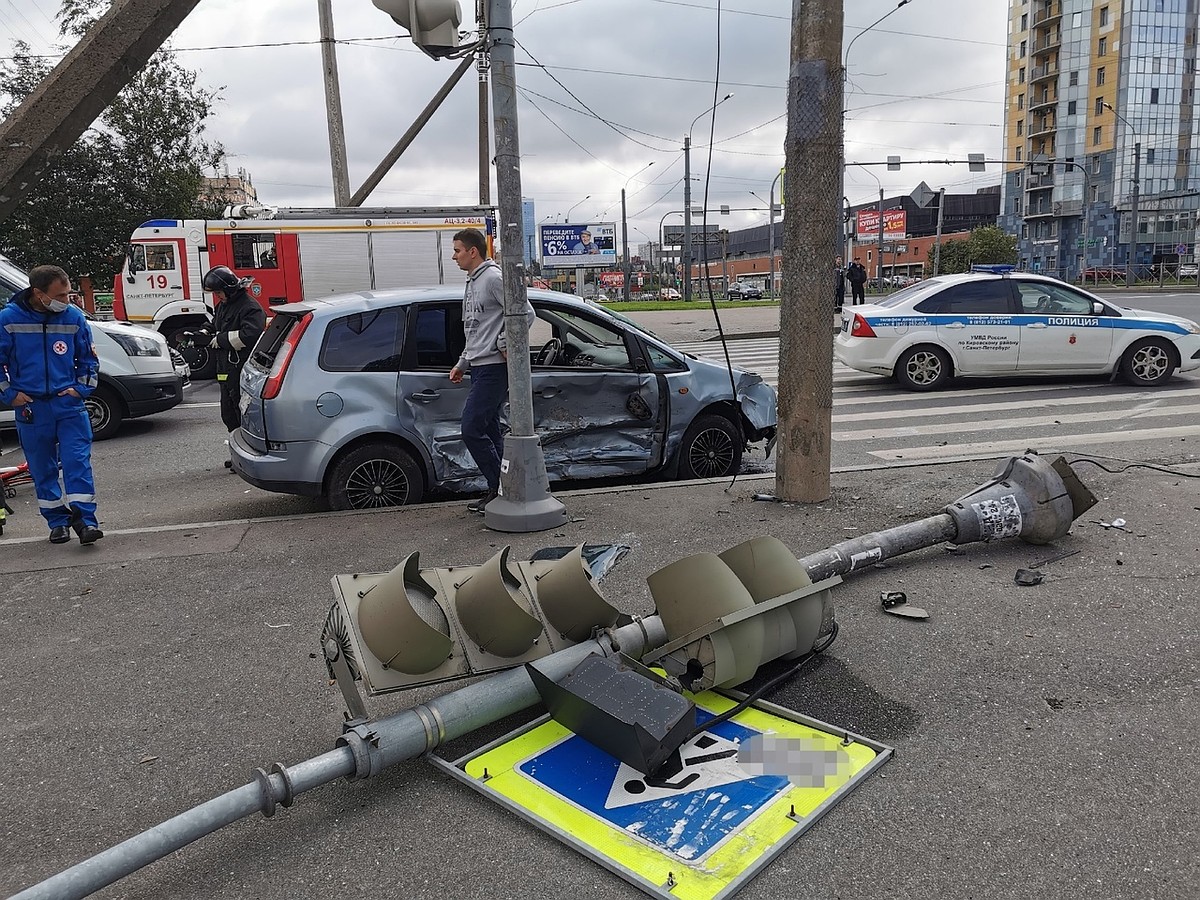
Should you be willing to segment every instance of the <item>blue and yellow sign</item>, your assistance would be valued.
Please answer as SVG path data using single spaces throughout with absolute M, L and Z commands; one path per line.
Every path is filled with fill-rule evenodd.
M 775 707 L 757 704 L 703 730 L 681 747 L 678 757 L 653 776 L 643 775 L 549 719 L 543 719 L 454 764 L 438 761 L 453 774 L 654 896 L 700 900 L 728 897 L 891 754 L 891 749 Z M 712 692 L 696 696 L 698 723 L 702 725 L 736 705 L 736 701 Z

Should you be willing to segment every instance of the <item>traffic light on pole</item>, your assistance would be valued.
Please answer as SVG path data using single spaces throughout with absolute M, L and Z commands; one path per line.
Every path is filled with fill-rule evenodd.
M 362 678 L 370 694 L 380 694 L 492 672 L 530 662 L 589 638 L 595 628 L 615 625 L 618 613 L 596 589 L 580 545 L 559 560 L 513 562 L 507 546 L 481 566 L 422 569 L 415 551 L 388 573 L 335 576 L 333 580 L 335 599 L 320 640 L 334 678 L 342 668 L 352 678 Z M 339 656 L 345 667 L 333 665 Z
M 462 10 L 457 0 L 372 0 L 375 6 L 389 15 L 398 24 L 409 32 L 415 45 L 431 57 L 439 58 L 449 55 L 460 47 L 459 28 L 462 21 Z

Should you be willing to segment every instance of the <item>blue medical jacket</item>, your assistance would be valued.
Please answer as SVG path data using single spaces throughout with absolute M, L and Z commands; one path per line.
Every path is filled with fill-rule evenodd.
M 32 289 L 26 289 L 16 294 L 0 314 L 0 399 L 10 405 L 18 392 L 23 392 L 36 400 L 50 400 L 68 388 L 75 388 L 81 398 L 91 394 L 98 384 L 99 363 L 94 349 L 91 329 L 83 312 L 73 305 L 60 313 L 42 313 L 31 308 L 28 301 Z

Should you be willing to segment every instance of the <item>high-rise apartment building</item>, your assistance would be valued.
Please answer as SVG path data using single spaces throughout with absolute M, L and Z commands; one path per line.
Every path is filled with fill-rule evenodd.
M 1010 161 L 1002 187 L 1001 225 L 1019 236 L 1018 251 L 1024 267 L 1073 279 L 1085 268 L 1125 268 L 1132 258 L 1136 271 L 1144 276 L 1153 264 L 1188 262 L 1195 260 L 1197 212 L 1200 204 L 1200 120 L 1196 82 L 1198 0 L 1009 0 L 1008 71 L 1005 116 L 1005 159 Z M 1137 238 L 1131 250 L 1135 208 Z

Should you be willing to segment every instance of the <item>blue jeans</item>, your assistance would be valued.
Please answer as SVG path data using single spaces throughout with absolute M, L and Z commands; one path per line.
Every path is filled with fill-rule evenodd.
M 471 385 L 463 409 L 461 424 L 463 442 L 485 479 L 490 493 L 499 489 L 501 461 L 503 457 L 503 438 L 500 427 L 500 414 L 508 392 L 507 364 L 472 366 L 470 370 Z

